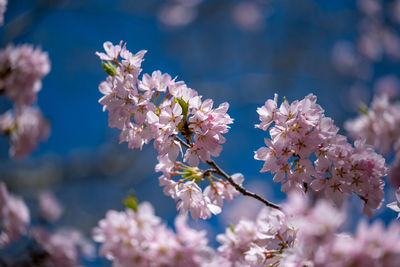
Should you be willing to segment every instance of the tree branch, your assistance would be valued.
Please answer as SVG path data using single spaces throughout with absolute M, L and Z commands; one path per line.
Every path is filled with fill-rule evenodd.
M 281 210 L 280 206 L 265 199 L 255 193 L 249 191 L 240 185 L 235 182 L 230 175 L 229 175 L 216 164 L 213 160 L 206 161 L 208 165 L 215 169 L 213 170 L 207 170 L 207 172 L 213 172 L 221 176 L 227 180 L 235 189 L 244 195 L 249 196 L 258 200 L 265 204 L 265 205 L 275 209 Z M 175 135 L 174 134 L 174 138 L 178 141 L 185 147 L 187 148 L 191 148 L 191 146 L 179 137 Z
M 176 135 L 173 135 L 174 138 L 181 143 L 184 147 L 189 148 L 191 148 L 191 146 L 186 142 L 182 139 Z
M 244 195 L 252 197 L 260 201 L 266 205 L 272 208 L 276 209 L 281 210 L 281 207 L 278 205 L 269 201 L 254 193 L 249 191 L 240 185 L 236 183 L 235 182 L 230 175 L 229 175 L 224 171 L 212 160 L 206 162 L 208 164 L 214 168 L 215 168 L 217 174 L 218 174 L 223 177 L 238 191 Z

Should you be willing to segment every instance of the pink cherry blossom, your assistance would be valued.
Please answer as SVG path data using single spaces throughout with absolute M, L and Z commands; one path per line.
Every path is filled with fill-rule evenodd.
M 400 129 L 398 126 L 400 122 L 400 103 L 396 102 L 392 103 L 391 102 L 387 94 L 382 94 L 374 97 L 370 107 L 366 114 L 361 115 L 357 118 L 346 121 L 345 126 L 346 129 L 353 138 L 361 138 L 365 139 L 367 143 L 372 145 L 379 149 L 383 153 L 388 154 L 396 141 L 400 135 Z
M 101 60 L 106 60 L 117 61 L 122 48 L 122 42 L 123 44 L 122 40 L 119 45 L 114 45 L 110 42 L 108 41 L 103 44 L 103 47 L 106 52 L 107 53 L 97 52 L 95 54 L 99 56 Z
M 50 192 L 41 192 L 39 195 L 39 209 L 42 216 L 47 220 L 53 222 L 59 219 L 63 212 L 63 208 L 54 195 Z
M 26 106 L 32 104 L 36 99 L 37 94 L 41 89 L 41 79 L 50 72 L 50 64 L 47 52 L 42 52 L 40 48 L 35 48 L 30 45 L 25 44 L 20 46 L 9 45 L 4 49 L 0 51 L 0 60 L 1 72 L 2 74 L 0 78 L 0 90 L 4 90 L 6 94 L 13 102 L 16 107 Z
M 218 252 L 235 266 L 267 266 L 270 264 L 279 264 L 280 258 L 280 254 L 284 250 L 294 245 L 294 240 L 296 233 L 294 229 L 287 225 L 284 214 L 280 211 L 264 208 L 260 212 L 256 221 L 252 221 L 244 219 L 240 220 L 238 224 L 232 225 L 226 229 L 225 233 L 217 235 L 217 241 L 222 244 L 218 248 Z
M 226 112 L 229 106 L 226 102 L 213 110 L 213 101 L 209 99 L 202 102 L 196 91 L 186 86 L 183 82 L 172 79 L 170 75 L 159 71 L 154 71 L 151 76 L 143 73 L 142 79 L 138 80 L 145 51 L 143 50 L 134 55 L 127 50 L 124 44 L 114 45 L 107 41 L 104 45 L 105 53 L 97 53 L 100 59 L 108 61 L 115 70 L 115 74 L 111 75 L 99 85 L 99 90 L 105 95 L 98 101 L 103 105 L 103 109 L 109 111 L 109 126 L 121 129 L 120 142 L 128 142 L 130 148 L 140 148 L 154 139 L 154 146 L 160 155 L 168 154 L 173 161 L 182 150 L 180 143 L 175 141 L 173 136 L 179 134 L 191 142 L 196 152 L 184 157 L 192 163 L 197 163 L 199 158 L 203 161 L 210 160 L 210 156 L 218 156 L 223 147 L 219 144 L 225 143 L 225 138 L 221 135 L 228 131 L 228 125 L 233 121 Z M 120 61 L 119 56 L 125 60 Z
M 276 101 L 268 100 L 263 108 L 259 109 L 261 123 L 257 127 L 266 131 L 269 130 L 270 138 L 265 139 L 266 147 L 262 147 L 255 152 L 255 159 L 265 161 L 261 172 L 270 171 L 274 176 L 273 181 L 282 183 L 282 191 L 288 192 L 292 190 L 301 191 L 306 191 L 308 184 L 312 190 L 324 192 L 326 197 L 331 200 L 339 206 L 343 203 L 345 196 L 355 193 L 364 201 L 364 212 L 371 217 L 373 210 L 379 208 L 383 199 L 383 189 L 384 183 L 382 179 L 387 173 L 384 158 L 374 152 L 372 148 L 359 139 L 355 142 L 354 147 L 347 141 L 345 137 L 337 134 L 339 129 L 333 124 L 333 120 L 324 116 L 322 108 L 316 104 L 316 97 L 310 94 L 300 101 L 290 103 L 285 99 L 278 108 Z
M 399 213 L 397 218 L 400 218 L 400 188 L 398 188 L 395 193 L 396 199 L 396 201 L 388 204 L 387 207 Z
M 10 111 L 0 115 L 0 128 L 9 138 L 11 146 L 9 152 L 11 157 L 18 158 L 28 155 L 37 146 L 38 142 L 47 139 L 49 132 L 49 125 L 38 108 L 30 107 L 26 107 L 14 113 Z
M 222 148 L 221 144 L 225 142 L 223 135 L 228 132 L 229 126 L 233 121 L 227 113 L 229 103 L 223 103 L 214 109 L 212 99 L 203 100 L 196 91 L 190 88 L 183 82 L 172 79 L 170 75 L 159 71 L 154 71 L 151 76 L 144 73 L 140 80 L 141 64 L 145 51 L 143 50 L 134 55 L 128 51 L 122 41 L 118 46 L 108 42 L 104 42 L 105 53 L 96 52 L 100 59 L 107 61 L 104 66 L 109 76 L 99 86 L 99 91 L 104 95 L 98 102 L 103 105 L 103 110 L 109 111 L 109 126 L 121 129 L 120 142 L 127 142 L 129 148 L 141 148 L 152 141 L 154 146 L 158 153 L 158 158 L 161 162 L 156 169 L 162 171 L 163 175 L 160 179 L 160 185 L 164 186 L 164 192 L 178 201 L 177 208 L 183 212 L 189 211 L 194 218 L 207 218 L 214 214 L 219 213 L 223 199 L 230 200 L 237 194 L 233 187 L 224 182 L 218 181 L 210 176 L 214 190 L 207 190 L 205 195 L 197 183 L 203 180 L 203 174 L 191 180 L 173 181 L 170 169 L 166 171 L 167 165 L 172 167 L 181 155 L 184 161 L 189 163 L 188 169 L 199 165 L 200 161 L 206 162 L 220 155 Z M 176 137 L 177 136 L 186 141 L 185 147 Z M 183 147 L 187 148 L 185 153 Z
M 89 257 L 93 256 L 94 251 L 94 247 L 88 240 L 84 238 L 80 232 L 74 229 L 64 228 L 59 229 L 53 233 L 48 232 L 44 227 L 36 227 L 31 230 L 31 235 L 38 244 L 41 245 L 48 255 L 44 260 L 45 266 L 59 266 L 61 267 L 78 266 L 80 262 L 80 253 L 81 253 Z
M 189 210 L 191 215 L 196 221 L 199 218 L 206 219 L 212 216 L 210 214 L 218 214 L 221 212 L 221 208 L 219 206 L 212 203 L 208 196 L 203 195 L 201 188 L 194 182 L 190 181 L 189 182 L 183 183 L 178 185 L 176 194 L 179 199 L 177 204 L 177 208 L 181 213 L 185 213 Z
M 3 25 L 4 21 L 4 14 L 6 10 L 7 2 L 7 0 L 0 0 L 0 26 Z
M 30 219 L 30 214 L 28 209 L 26 205 L 22 199 L 9 193 L 4 183 L 0 181 L 0 243 L 0 247 L 4 247 L 15 241 L 22 235 L 26 234 Z
M 197 231 L 189 227 L 184 216 L 178 216 L 175 221 L 176 234 L 166 226 L 162 224 L 160 218 L 155 216 L 152 206 L 148 203 L 141 203 L 137 211 L 127 210 L 124 212 L 119 212 L 111 210 L 107 212 L 106 218 L 101 220 L 98 226 L 93 231 L 93 237 L 95 241 L 102 243 L 100 251 L 100 255 L 104 256 L 113 261 L 113 266 L 153 266 L 167 265 L 172 266 L 206 266 L 219 258 L 213 250 L 208 246 L 208 242 L 204 231 Z

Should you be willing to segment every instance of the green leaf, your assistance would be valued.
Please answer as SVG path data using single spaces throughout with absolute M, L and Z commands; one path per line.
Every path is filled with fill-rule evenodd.
M 102 62 L 102 66 L 106 73 L 107 73 L 112 76 L 114 76 L 116 74 L 117 70 L 115 65 L 109 61 L 105 62 Z
M 136 196 L 133 194 L 128 195 L 126 198 L 125 198 L 123 202 L 126 207 L 131 209 L 135 211 L 139 210 L 138 209 L 138 202 Z
M 175 102 L 179 103 L 180 107 L 181 105 L 182 110 L 183 120 L 186 121 L 187 119 L 188 108 L 189 106 L 188 102 L 184 101 L 182 98 L 178 99 L 175 98 Z
M 231 222 L 229 225 L 229 229 L 233 232 L 235 231 L 235 227 Z
M 359 112 L 365 115 L 367 115 L 369 111 L 367 106 L 365 104 L 361 103 L 358 108 Z

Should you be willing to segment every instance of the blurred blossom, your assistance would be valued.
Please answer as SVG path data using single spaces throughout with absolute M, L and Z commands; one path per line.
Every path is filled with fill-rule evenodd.
M 390 74 L 382 77 L 377 80 L 374 84 L 374 89 L 375 93 L 379 95 L 383 94 L 388 95 L 389 99 L 393 99 L 397 97 L 400 89 L 400 81 L 394 74 Z
M 400 56 L 400 40 L 395 28 L 393 28 L 391 24 L 385 20 L 382 19 L 378 16 L 372 16 L 374 17 L 366 18 L 362 19 L 358 25 L 359 31 L 359 37 L 357 46 L 360 53 L 372 61 L 378 61 L 382 60 L 383 55 L 385 54 L 391 59 L 399 60 Z
M 181 4 L 181 5 L 190 6 L 196 6 L 200 4 L 203 0 L 175 0 L 175 2 Z
M 347 109 L 352 112 L 354 112 L 358 111 L 359 106 L 363 104 L 368 103 L 370 98 L 370 94 L 368 88 L 363 84 L 359 83 L 355 83 L 348 89 L 344 90 L 342 98 L 343 104 L 343 106 Z
M 390 9 L 391 15 L 395 22 L 400 24 L 400 0 L 395 0 L 395 1 L 391 3 Z
M 53 233 L 48 232 L 44 227 L 36 227 L 31 230 L 31 235 L 37 243 L 41 245 L 48 255 L 44 260 L 44 266 L 57 266 L 62 267 L 79 266 L 80 253 L 88 257 L 94 256 L 94 247 L 88 240 L 84 238 L 80 232 L 74 229 L 62 228 Z
M 382 49 L 380 41 L 381 36 L 380 36 L 375 33 L 369 33 L 361 36 L 359 41 L 358 44 L 358 48 L 361 53 L 365 56 L 371 60 L 376 61 L 380 60 L 382 57 Z
M 367 144 L 373 145 L 383 153 L 387 154 L 390 153 L 393 146 L 400 136 L 400 130 L 399 126 L 400 122 L 400 102 L 391 103 L 388 96 L 384 94 L 375 96 L 369 108 L 364 107 L 363 114 L 354 119 L 347 120 L 345 123 L 345 128 L 348 132 L 350 136 L 356 139 L 360 138 L 365 140 Z
M 197 10 L 194 5 L 174 4 L 167 4 L 160 8 L 158 15 L 159 20 L 164 24 L 171 27 L 182 27 L 187 25 L 195 19 L 197 15 Z M 186 2 L 184 1 L 182 0 L 182 2 Z M 191 2 L 193 1 L 188 1 Z
M 368 80 L 373 77 L 373 71 L 376 63 L 380 63 L 387 59 L 392 61 L 396 61 L 400 59 L 400 38 L 397 32 L 397 29 L 393 27 L 390 20 L 385 17 L 387 12 L 391 13 L 395 20 L 396 8 L 400 10 L 398 1 L 388 4 L 380 0 L 357 0 L 357 7 L 361 13 L 361 17 L 357 25 L 358 31 L 358 35 L 355 43 L 342 41 L 337 43 L 333 50 L 333 63 L 343 74 L 355 76 L 356 79 Z
M 23 234 L 25 234 L 30 220 L 30 214 L 28 209 L 26 205 L 22 199 L 9 193 L 4 183 L 0 181 L 0 248 L 4 247 L 16 240 Z
M 49 132 L 49 124 L 42 115 L 40 109 L 32 107 L 25 107 L 15 113 L 8 111 L 0 116 L 0 130 L 4 132 L 9 137 L 11 145 L 9 152 L 10 156 L 14 158 L 19 158 L 28 155 L 37 146 L 38 142 L 47 139 Z
M 237 26 L 242 29 L 248 31 L 257 31 L 262 29 L 264 25 L 264 17 L 259 6 L 254 3 L 247 2 L 238 3 L 234 8 L 232 13 L 233 19 Z
M 385 29 L 382 33 L 382 38 L 383 46 L 387 55 L 392 57 L 397 60 L 399 60 L 400 58 L 400 39 L 398 35 L 397 35 L 395 31 L 389 29 Z
M 296 245 L 292 248 L 286 249 L 282 255 L 281 266 L 388 266 L 399 266 L 400 262 L 400 225 L 395 221 L 390 224 L 386 230 L 384 224 L 380 221 L 375 221 L 372 225 L 367 225 L 364 220 L 358 224 L 356 234 L 352 235 L 347 233 L 338 233 L 339 228 L 342 224 L 345 218 L 345 214 L 331 206 L 325 200 L 320 200 L 312 207 L 304 204 L 300 197 L 293 198 L 291 197 L 288 204 L 283 207 L 291 207 L 288 213 L 292 218 L 292 225 L 298 229 L 296 239 Z M 297 213 L 294 206 L 299 206 Z
M 361 66 L 361 59 L 358 54 L 352 42 L 348 41 L 340 41 L 334 44 L 332 55 L 332 59 L 334 64 L 338 71 L 339 71 L 343 74 L 351 76 L 365 76 L 366 70 L 365 65 Z
M 39 209 L 42 216 L 47 220 L 53 222 L 57 220 L 62 215 L 63 209 L 61 205 L 56 198 L 53 193 L 49 192 L 41 192 L 39 195 Z
M 381 10 L 381 0 L 358 0 L 357 3 L 357 5 L 360 10 L 360 11 L 369 16 L 374 16 L 378 14 Z
M 16 46 L 10 44 L 4 49 L 0 50 L 0 91 L 4 90 L 6 94 L 13 102 L 16 107 L 19 107 L 32 104 L 36 99 L 36 95 L 41 89 L 42 85 L 41 81 L 45 75 L 49 74 L 50 68 L 50 61 L 46 52 L 42 52 L 40 48 L 35 48 L 31 45 L 27 44 Z
M 0 0 L 0 26 L 3 25 L 4 21 L 4 15 L 6 8 L 7 4 L 7 0 Z

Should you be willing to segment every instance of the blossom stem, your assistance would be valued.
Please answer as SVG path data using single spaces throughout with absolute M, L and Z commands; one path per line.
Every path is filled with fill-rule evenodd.
M 230 175 L 229 175 L 216 164 L 213 160 L 206 161 L 208 165 L 215 169 L 213 170 L 207 170 L 208 172 L 212 172 L 221 176 L 227 180 L 235 189 L 244 195 L 254 198 L 259 201 L 260 201 L 265 204 L 265 205 L 275 209 L 281 210 L 280 206 L 265 199 L 255 193 L 249 191 L 240 185 L 235 182 Z M 174 138 L 182 144 L 183 146 L 187 148 L 191 148 L 191 146 L 178 136 L 174 135 Z

